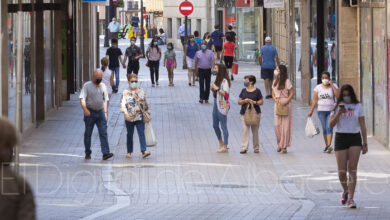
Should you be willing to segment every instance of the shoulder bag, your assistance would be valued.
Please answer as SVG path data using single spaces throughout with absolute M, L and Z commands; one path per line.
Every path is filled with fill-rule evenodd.
M 259 123 L 260 119 L 259 115 L 254 107 L 254 105 L 252 104 L 247 104 L 246 110 L 244 116 L 244 120 L 246 125 L 249 126 L 257 125 Z
M 275 108 L 276 115 L 281 116 L 288 116 L 289 112 L 289 108 L 288 105 L 282 105 L 278 103 L 276 105 L 276 110 Z M 281 91 L 281 97 L 283 93 Z

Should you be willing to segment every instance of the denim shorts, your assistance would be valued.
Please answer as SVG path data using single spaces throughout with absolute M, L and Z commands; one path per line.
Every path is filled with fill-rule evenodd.
M 321 123 L 323 130 L 323 134 L 325 135 L 329 135 L 333 134 L 333 130 L 334 129 L 330 128 L 329 124 L 331 112 L 329 111 L 318 111 L 318 117 Z

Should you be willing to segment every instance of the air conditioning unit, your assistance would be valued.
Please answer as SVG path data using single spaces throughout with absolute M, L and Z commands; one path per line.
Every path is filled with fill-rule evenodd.
M 344 0 L 344 4 L 343 5 L 347 7 L 358 7 L 359 5 L 359 1 L 357 0 Z

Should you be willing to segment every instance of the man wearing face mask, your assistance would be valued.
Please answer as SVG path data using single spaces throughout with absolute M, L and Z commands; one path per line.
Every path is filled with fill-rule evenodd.
M 212 51 L 207 49 L 207 42 L 203 41 L 201 46 L 201 50 L 196 52 L 194 59 L 195 61 L 195 67 L 198 71 L 199 81 L 200 95 L 200 99 L 199 101 L 202 105 L 203 101 L 208 104 L 208 101 L 210 93 L 211 73 L 211 69 L 214 67 L 215 63 L 215 59 L 214 55 Z
M 125 55 L 123 63 L 123 68 L 127 68 L 125 64 L 127 59 L 129 59 L 127 69 L 127 75 L 134 74 L 138 75 L 139 70 L 140 66 L 139 63 L 139 59 L 143 57 L 143 55 L 142 51 L 139 47 L 135 45 L 136 41 L 136 39 L 137 38 L 133 37 L 131 39 L 131 46 L 126 49 Z
M 82 109 L 83 109 L 84 113 L 85 131 L 84 135 L 85 155 L 86 153 L 85 159 L 87 160 L 91 159 L 91 138 L 94 126 L 96 124 L 98 128 L 101 145 L 101 150 L 103 154 L 103 160 L 106 160 L 114 156 L 110 151 L 108 142 L 107 129 L 107 121 L 108 117 L 107 112 L 109 98 L 106 86 L 102 82 L 103 72 L 100 70 L 96 70 L 93 74 L 92 80 L 85 83 L 81 91 L 79 96 Z

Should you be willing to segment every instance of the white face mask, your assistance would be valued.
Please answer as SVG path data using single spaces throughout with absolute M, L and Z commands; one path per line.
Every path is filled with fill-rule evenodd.
M 131 45 L 135 45 L 135 41 L 131 41 Z
M 277 70 L 274 70 L 274 75 L 277 76 L 281 73 Z
M 136 82 L 132 82 L 131 84 L 130 82 L 130 88 L 135 89 L 138 87 L 138 86 Z
M 322 83 L 325 85 L 329 85 L 329 80 L 327 79 L 322 79 Z

